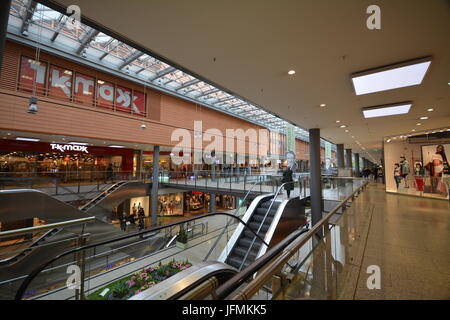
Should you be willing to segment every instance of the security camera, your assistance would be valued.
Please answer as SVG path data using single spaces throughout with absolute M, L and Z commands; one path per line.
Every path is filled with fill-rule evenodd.
M 140 128 L 143 130 L 144 130 L 148 127 L 144 124 L 141 124 Z

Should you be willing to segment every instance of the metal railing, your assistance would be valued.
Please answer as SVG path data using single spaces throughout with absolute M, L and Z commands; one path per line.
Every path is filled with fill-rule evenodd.
M 101 246 L 108 245 L 135 237 L 139 237 L 178 225 L 185 224 L 189 222 L 214 216 L 225 216 L 237 220 L 245 226 L 249 230 L 254 233 L 245 222 L 232 214 L 219 212 L 211 213 L 177 222 L 162 226 L 151 228 L 146 230 L 128 234 L 123 236 L 94 243 L 88 245 L 84 245 L 74 249 L 72 249 L 58 255 L 42 264 L 28 275 L 21 284 L 15 296 L 15 300 L 21 300 L 28 287 L 35 278 L 49 266 L 56 261 L 64 257 L 72 255 L 76 255 L 88 249 L 95 248 Z M 254 234 L 264 243 L 266 242 L 258 235 Z M 84 282 L 84 278 L 80 281 Z
M 367 181 L 348 196 L 344 200 L 317 223 L 308 231 L 303 234 L 294 233 L 286 238 L 275 247 L 266 252 L 267 258 L 260 258 L 246 268 L 240 273 L 233 277 L 216 290 L 213 296 L 217 299 L 224 299 L 234 292 L 232 299 L 237 300 L 244 300 L 249 299 L 255 295 L 267 282 L 275 274 L 281 269 L 298 250 L 315 236 L 318 236 L 321 240 L 325 227 L 329 224 L 329 220 L 342 208 L 347 206 L 347 202 L 351 201 L 355 198 L 356 194 L 360 192 L 368 185 Z M 254 275 L 257 270 L 258 272 L 254 278 L 243 288 L 235 292 L 235 290 L 252 276 Z

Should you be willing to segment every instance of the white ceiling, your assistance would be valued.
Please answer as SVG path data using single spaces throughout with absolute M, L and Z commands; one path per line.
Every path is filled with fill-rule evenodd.
M 381 30 L 369 30 L 366 26 L 366 9 L 374 1 L 358 0 L 333 1 L 329 0 L 245 0 L 175 0 L 129 1 L 54 0 L 64 6 L 75 4 L 80 6 L 82 15 L 169 60 L 184 67 L 304 128 L 322 128 L 321 136 L 335 143 L 341 143 L 357 152 L 363 152 L 354 140 L 359 141 L 379 160 L 382 137 L 411 132 L 412 128 L 431 129 L 450 125 L 450 0 L 385 0 L 376 2 L 381 8 Z M 359 96 L 355 95 L 350 79 L 352 73 L 428 55 L 432 55 L 433 61 L 422 85 Z M 363 119 L 361 112 L 362 107 L 385 104 L 409 100 L 414 102 L 409 114 L 383 118 Z M 417 126 L 418 118 L 426 114 L 431 119 L 420 121 L 421 127 Z M 340 128 L 336 120 L 348 126 L 349 134 Z M 295 76 L 288 76 L 287 70 L 296 69 Z M 432 106 L 434 113 L 425 112 Z M 328 104 L 325 108 L 318 107 L 322 103 Z

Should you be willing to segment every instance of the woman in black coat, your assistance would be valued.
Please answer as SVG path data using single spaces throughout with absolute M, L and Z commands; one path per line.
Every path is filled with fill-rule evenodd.
M 283 183 L 287 183 L 284 185 L 284 189 L 286 190 L 288 199 L 290 197 L 290 193 L 294 188 L 293 178 L 293 174 L 292 170 L 288 167 L 283 173 L 283 177 L 281 181 Z

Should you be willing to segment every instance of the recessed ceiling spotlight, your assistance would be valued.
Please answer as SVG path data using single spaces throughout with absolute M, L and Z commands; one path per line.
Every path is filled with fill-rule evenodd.
M 417 130 L 413 129 L 410 131 L 414 132 Z
M 336 123 L 340 123 L 340 120 L 336 120 Z
M 430 112 L 434 111 L 434 109 L 432 108 L 428 108 L 427 111 Z
M 293 75 L 297 72 L 295 70 L 291 70 L 289 71 L 288 72 L 289 75 Z
M 431 63 L 431 57 L 425 57 L 427 58 L 416 59 L 405 62 L 369 70 L 352 74 L 352 80 L 356 94 L 359 95 L 389 90 L 421 84 L 426 73 Z
M 420 126 L 421 124 L 422 123 L 417 123 L 417 126 Z
M 344 125 L 341 125 L 340 128 L 346 128 L 348 126 Z
M 320 107 L 326 107 L 326 104 L 320 104 Z
M 426 116 L 422 116 L 424 117 L 421 117 L 418 119 L 423 120 L 427 120 L 430 118 Z
M 350 130 L 345 130 L 346 133 L 350 132 L 348 131 Z

